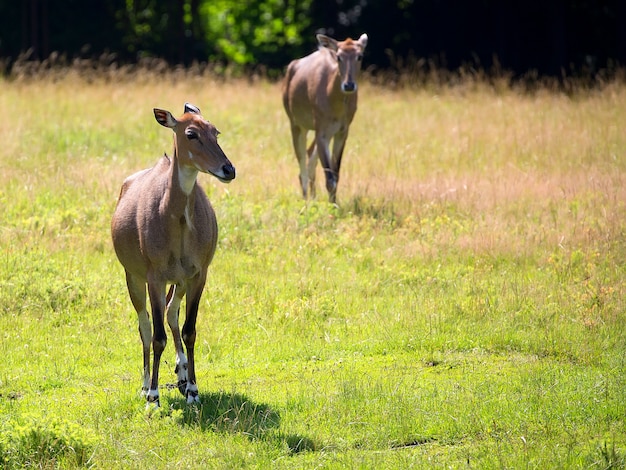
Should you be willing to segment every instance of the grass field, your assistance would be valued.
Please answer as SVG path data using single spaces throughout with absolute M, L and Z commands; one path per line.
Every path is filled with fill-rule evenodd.
M 359 109 L 351 130 L 339 184 L 337 207 L 328 204 L 318 168 L 318 199 L 305 203 L 300 197 L 297 169 L 278 85 L 265 82 L 142 73 L 133 79 L 87 81 L 70 74 L 63 78 L 0 82 L 0 104 L 4 124 L 0 130 L 0 245 L 0 466 L 7 468 L 378 468 L 626 468 L 626 85 L 611 82 L 599 90 L 561 94 L 542 89 L 530 94 L 469 81 L 458 86 L 391 89 L 362 82 Z M 197 354 L 201 407 L 188 407 L 177 390 L 163 386 L 160 411 L 148 413 L 141 397 L 141 350 L 136 320 L 110 240 L 109 224 L 121 182 L 130 173 L 152 165 L 172 145 L 170 132 L 154 122 L 153 106 L 181 113 L 184 101 L 194 102 L 221 131 L 220 144 L 237 169 L 237 179 L 227 186 L 204 174 L 199 179 L 213 203 L 220 227 L 220 240 L 199 311 Z M 161 383 L 175 383 L 172 340 L 164 353 Z

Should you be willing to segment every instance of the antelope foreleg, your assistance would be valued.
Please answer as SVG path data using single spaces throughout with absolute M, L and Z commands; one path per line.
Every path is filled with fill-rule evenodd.
M 333 141 L 332 152 L 331 167 L 337 176 L 337 181 L 339 178 L 339 173 L 341 165 L 342 159 L 343 154 L 348 136 L 348 131 L 347 129 L 344 131 L 340 131 L 334 136 Z
M 183 348 L 179 326 L 179 311 L 182 298 L 185 294 L 185 289 L 181 286 L 172 285 L 168 293 L 167 300 L 167 320 L 171 330 L 176 351 L 176 363 L 175 372 L 177 375 L 177 386 L 181 394 L 185 395 L 188 378 L 188 362 L 185 354 Z
M 341 130 L 333 137 L 332 156 L 330 163 L 330 167 L 335 177 L 334 191 L 331 193 L 329 189 L 330 199 L 332 203 L 336 203 L 336 196 L 341 164 L 343 154 L 348 135 L 348 129 L 344 130 Z
M 152 339 L 152 334 L 150 321 L 148 313 L 145 309 L 141 312 L 138 312 L 139 327 L 139 331 L 142 342 L 143 360 L 143 373 L 142 388 L 141 395 L 147 397 L 150 385 L 150 351 Z
M 188 363 L 188 381 L 185 393 L 188 403 L 200 402 L 198 389 L 196 381 L 195 366 L 195 351 L 196 329 L 196 323 L 199 303 L 206 279 L 206 273 L 197 277 L 195 285 L 190 291 L 187 297 L 186 308 L 186 317 L 182 332 L 182 338 L 186 346 Z
M 316 194 L 316 174 L 317 158 L 316 143 L 315 138 L 307 150 L 307 155 L 308 161 L 307 165 L 308 169 L 309 189 L 309 198 L 315 198 Z
M 334 203 L 337 183 L 337 176 L 331 166 L 331 162 L 329 146 L 329 139 L 320 132 L 316 133 L 316 139 L 315 141 L 320 162 L 325 172 L 326 186 L 329 195 L 330 201 Z

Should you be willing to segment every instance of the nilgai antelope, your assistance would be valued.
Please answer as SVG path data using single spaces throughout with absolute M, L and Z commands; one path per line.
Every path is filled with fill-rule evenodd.
M 198 307 L 207 275 L 207 269 L 215 253 L 218 231 L 215 214 L 205 194 L 196 182 L 198 172 L 208 173 L 227 183 L 235 178 L 235 169 L 217 142 L 218 131 L 215 126 L 204 119 L 196 106 L 186 103 L 183 115 L 176 120 L 169 111 L 153 109 L 157 123 L 174 130 L 174 148 L 172 157 L 164 155 L 154 167 L 133 174 L 124 181 L 112 220 L 112 236 L 115 252 L 125 271 L 127 285 L 131 301 L 138 315 L 140 336 L 143 344 L 143 392 L 149 404 L 159 405 L 159 368 L 161 356 L 167 341 L 164 323 L 165 316 L 172 332 L 176 353 L 176 371 L 179 391 L 186 397 L 188 403 L 199 402 L 196 380 L 194 351 Z M 178 321 L 180 304 L 186 294 L 186 314 L 181 336 Z M 152 310 L 152 329 L 146 305 L 146 284 Z M 150 373 L 150 346 L 153 350 L 153 365 Z
M 321 34 L 317 34 L 319 49 L 309 55 L 291 62 L 288 66 L 283 86 L 283 103 L 291 124 L 292 141 L 300 168 L 300 182 L 304 198 L 315 197 L 315 173 L 318 156 L 325 173 L 327 191 L 331 202 L 335 203 L 341 161 L 350 126 L 357 108 L 357 79 L 361 66 L 363 54 L 369 38 L 363 33 L 357 41 L 348 38 L 344 41 L 339 41 Z M 307 134 L 309 130 L 315 131 L 315 138 L 307 150 Z M 329 147 L 333 139 L 332 154 Z

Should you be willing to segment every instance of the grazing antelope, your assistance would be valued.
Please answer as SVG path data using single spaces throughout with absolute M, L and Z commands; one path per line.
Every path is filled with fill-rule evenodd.
M 179 390 L 186 397 L 187 403 L 200 402 L 196 382 L 194 350 L 197 312 L 209 265 L 215 252 L 218 230 L 215 214 L 205 194 L 196 181 L 198 172 L 209 173 L 226 183 L 235 178 L 235 169 L 217 142 L 218 130 L 202 117 L 198 108 L 186 102 L 183 115 L 176 120 L 169 111 L 153 109 L 157 123 L 174 130 L 174 149 L 172 157 L 164 155 L 154 167 L 133 174 L 124 181 L 112 220 L 112 238 L 117 257 L 125 269 L 128 292 L 139 319 L 139 330 L 143 346 L 143 388 L 148 404 L 159 406 L 158 374 L 161 356 L 167 341 L 164 324 L 164 315 L 172 331 L 176 354 L 176 369 Z M 186 294 L 186 315 L 181 337 L 178 322 L 180 304 Z M 146 283 L 152 311 L 152 331 L 146 304 Z M 150 345 L 153 349 L 153 368 L 150 374 Z M 182 342 L 186 345 L 187 357 L 184 352 Z M 170 287 L 166 296 L 166 287 L 169 283 Z
M 308 56 L 292 61 L 288 66 L 283 86 L 283 103 L 291 124 L 292 141 L 300 168 L 300 181 L 304 198 L 315 197 L 315 173 L 318 156 L 325 173 L 327 189 L 331 203 L 335 203 L 341 161 L 350 126 L 357 108 L 357 77 L 360 70 L 363 54 L 369 38 L 363 33 L 357 41 L 348 38 L 344 41 L 339 41 L 321 34 L 317 34 L 319 49 Z M 315 137 L 307 151 L 306 144 L 307 134 L 309 130 L 315 131 Z M 332 155 L 329 148 L 331 139 L 333 138 Z

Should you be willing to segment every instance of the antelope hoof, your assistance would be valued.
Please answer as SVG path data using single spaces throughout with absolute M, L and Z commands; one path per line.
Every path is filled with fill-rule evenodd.
M 177 375 L 178 379 L 177 385 L 178 389 L 183 396 L 186 396 L 187 384 L 188 382 L 187 363 L 176 364 L 175 371 Z
M 194 384 L 188 384 L 186 390 L 187 404 L 200 403 L 199 394 L 197 386 Z
M 186 380 L 180 380 L 177 382 L 177 386 L 180 393 L 184 396 L 186 395 L 187 383 L 189 382 L 185 379 Z
M 334 203 L 336 198 L 337 184 L 338 182 L 334 175 L 327 174 L 326 187 L 329 194 L 330 202 Z
M 150 390 L 146 395 L 147 404 L 146 405 L 146 409 L 155 408 L 160 408 L 159 394 L 157 390 Z

